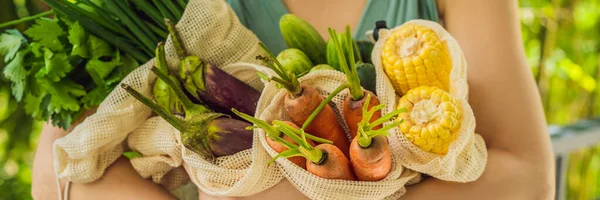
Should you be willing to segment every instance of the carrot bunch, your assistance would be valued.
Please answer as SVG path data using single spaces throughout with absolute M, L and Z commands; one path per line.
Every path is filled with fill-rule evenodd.
M 313 115 L 314 123 L 305 123 L 320 104 L 323 104 L 324 99 L 315 88 L 306 84 L 299 83 L 297 76 L 291 71 L 287 69 L 277 60 L 273 54 L 262 42 L 260 45 L 268 55 L 267 57 L 257 56 L 257 58 L 261 60 L 276 73 L 280 77 L 274 77 L 268 78 L 263 74 L 258 74 L 263 78 L 277 82 L 287 90 L 287 94 L 284 100 L 284 108 L 293 123 L 299 126 L 305 124 L 302 129 L 313 134 L 318 137 L 332 141 L 334 145 L 343 151 L 345 155 L 348 155 L 349 141 L 347 136 L 341 124 L 337 121 L 335 112 L 331 106 L 327 104 L 322 105 L 320 112 Z

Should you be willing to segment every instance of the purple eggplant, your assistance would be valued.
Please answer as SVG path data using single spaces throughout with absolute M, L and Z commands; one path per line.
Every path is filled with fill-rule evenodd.
M 216 157 L 230 155 L 234 154 L 240 151 L 252 148 L 253 132 L 245 128 L 252 125 L 247 122 L 230 118 L 224 114 L 212 112 L 203 105 L 193 103 L 185 94 L 175 77 L 168 75 L 157 68 L 151 69 L 158 77 L 162 81 L 169 86 L 182 103 L 185 114 L 184 119 L 178 118 L 168 110 L 143 95 L 128 85 L 124 84 L 121 85 L 128 93 L 150 108 L 174 127 L 181 132 L 182 142 L 186 148 L 206 157 Z
M 180 58 L 179 77 L 186 91 L 197 101 L 201 102 L 214 110 L 229 114 L 231 109 L 234 108 L 250 115 L 254 115 L 258 100 L 260 96 L 260 92 L 214 65 L 202 61 L 199 57 L 187 54 L 183 46 L 173 24 L 165 20 L 175 48 L 178 56 Z

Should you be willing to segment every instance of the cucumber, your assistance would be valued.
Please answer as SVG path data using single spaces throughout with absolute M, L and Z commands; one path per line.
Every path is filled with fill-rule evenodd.
M 326 55 L 326 43 L 319 33 L 307 22 L 300 18 L 294 15 L 290 14 L 284 14 L 280 19 L 279 26 L 280 24 L 280 30 L 285 41 L 289 48 L 296 48 L 300 50 L 305 53 L 311 61 L 315 64 L 327 64 Z
M 315 66 L 309 71 L 311 72 L 321 70 L 335 70 L 334 68 L 329 65 L 325 64 L 320 64 Z
M 372 64 L 371 58 L 371 54 L 374 47 L 374 44 L 368 41 L 358 41 L 356 42 L 362 58 L 362 62 L 366 63 L 370 63 Z
M 306 54 L 300 50 L 295 48 L 290 48 L 284 50 L 278 54 L 276 58 L 283 66 L 286 70 L 290 70 L 299 77 L 307 72 L 312 68 L 313 64 Z
M 341 71 L 341 67 L 338 59 L 337 52 L 335 45 L 333 44 L 333 40 L 330 39 L 327 43 L 326 51 L 327 55 L 327 63 L 335 69 L 339 71 Z M 346 44 L 346 38 L 345 34 L 337 34 L 338 40 L 343 48 L 344 47 L 348 46 Z M 359 58 L 356 51 L 355 54 L 355 63 L 361 60 Z M 348 51 L 345 47 L 342 52 L 348 52 Z
M 360 81 L 360 85 L 366 90 L 370 91 L 376 94 L 376 77 L 375 68 L 372 64 L 359 62 L 356 66 L 358 76 Z

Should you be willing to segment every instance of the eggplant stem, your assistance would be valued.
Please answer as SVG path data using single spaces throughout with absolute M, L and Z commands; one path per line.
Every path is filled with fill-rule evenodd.
M 121 87 L 128 92 L 132 96 L 155 112 L 174 127 L 175 128 L 183 133 L 186 129 L 186 122 L 174 116 L 168 112 L 161 106 L 151 100 L 140 93 L 129 85 L 127 84 L 121 84 Z
M 187 55 L 187 53 L 182 43 L 174 25 L 169 18 L 165 18 L 164 21 L 171 36 L 172 41 L 178 55 L 179 59 L 182 59 L 186 57 Z
M 337 88 L 324 99 L 319 105 L 311 114 L 304 123 L 301 128 L 303 130 L 305 130 L 321 111 L 332 99 L 334 97 L 340 92 L 345 89 L 349 87 L 348 84 L 344 84 L 342 85 L 341 85 Z
M 195 104 L 187 97 L 183 91 L 183 89 L 174 81 L 172 77 L 168 76 L 167 74 L 155 67 L 152 67 L 152 72 L 158 76 L 158 78 L 165 82 L 175 93 L 178 98 L 183 104 L 183 105 L 188 112 L 193 112 L 197 114 L 203 113 L 210 112 L 210 110 L 204 106 L 199 104 Z

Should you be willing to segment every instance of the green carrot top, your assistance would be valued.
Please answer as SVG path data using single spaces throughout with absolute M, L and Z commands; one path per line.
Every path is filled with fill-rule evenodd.
M 263 56 L 259 55 L 256 58 L 263 61 L 266 65 L 274 71 L 279 77 L 273 77 L 269 78 L 265 75 L 259 72 L 257 72 L 260 77 L 267 80 L 271 81 L 271 80 L 276 82 L 282 85 L 288 91 L 295 96 L 299 96 L 302 92 L 298 78 L 293 71 L 284 68 L 282 64 L 277 60 L 275 56 L 263 43 L 259 43 L 259 44 L 267 54 L 267 56 Z
M 365 101 L 364 105 L 362 109 L 362 119 L 358 125 L 357 138 L 359 146 L 366 148 L 370 146 L 372 142 L 372 138 L 379 135 L 384 136 L 388 136 L 388 130 L 395 127 L 399 126 L 404 120 L 400 120 L 395 122 L 387 125 L 380 129 L 374 130 L 374 128 L 398 116 L 398 115 L 407 110 L 404 108 L 398 109 L 383 116 L 373 122 L 369 122 L 374 114 L 376 112 L 385 106 L 382 104 L 375 106 L 368 110 L 368 108 L 370 101 L 370 94 L 368 94 Z
M 364 97 L 364 93 L 361 87 L 360 82 L 354 61 L 354 51 L 356 46 L 354 41 L 351 35 L 349 26 L 347 25 L 344 39 L 346 40 L 345 42 L 346 48 L 342 48 L 341 42 L 338 39 L 336 31 L 330 27 L 328 30 L 331 39 L 336 48 L 338 59 L 340 63 L 340 67 L 346 76 L 352 100 L 359 100 Z M 349 59 L 346 59 L 346 54 Z M 343 52 L 346 50 L 348 52 Z

